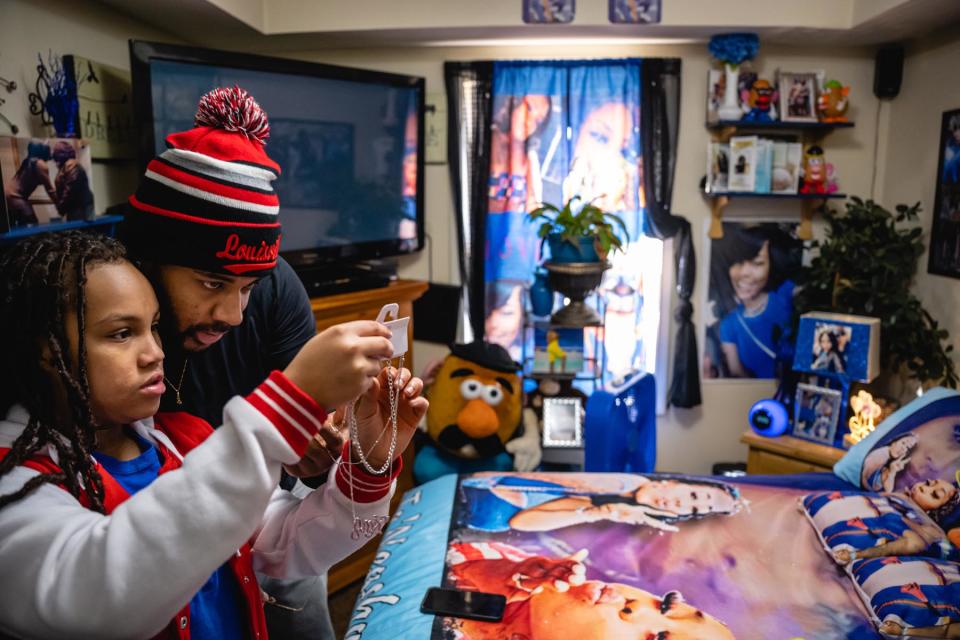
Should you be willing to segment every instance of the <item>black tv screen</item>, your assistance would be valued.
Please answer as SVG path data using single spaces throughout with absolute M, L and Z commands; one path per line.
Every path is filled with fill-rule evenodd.
M 199 98 L 215 87 L 237 85 L 247 90 L 267 113 L 271 131 L 266 147 L 267 154 L 280 165 L 282 173 L 274 185 L 280 199 L 282 230 L 281 252 L 295 267 L 335 260 L 363 260 L 418 251 L 423 247 L 423 150 L 424 78 L 297 61 L 136 41 L 130 43 L 135 114 L 140 127 L 140 158 L 143 168 L 153 156 L 163 151 L 167 134 L 191 128 Z

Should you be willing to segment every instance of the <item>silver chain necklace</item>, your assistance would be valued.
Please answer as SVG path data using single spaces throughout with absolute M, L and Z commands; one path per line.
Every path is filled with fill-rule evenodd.
M 396 379 L 388 373 L 388 396 L 390 403 L 390 415 L 387 423 L 370 448 L 371 453 L 379 443 L 387 429 L 391 429 L 391 438 L 386 463 L 379 469 L 375 469 L 370 463 L 360 444 L 358 424 L 354 410 L 354 401 L 347 405 L 344 418 L 348 424 L 349 434 L 353 449 L 365 470 L 372 475 L 380 475 L 386 472 L 388 479 L 392 474 L 392 464 L 398 438 L 398 412 L 399 398 L 401 391 L 400 376 L 404 363 L 404 356 L 401 356 Z M 358 540 L 361 534 L 370 539 L 377 534 L 388 520 L 389 516 L 375 516 L 368 518 L 360 518 L 356 512 L 356 503 L 354 497 L 354 485 L 352 473 L 348 472 L 353 528 L 351 539 Z M 341 461 L 347 464 L 356 464 L 348 461 Z M 390 366 L 389 360 L 386 366 Z

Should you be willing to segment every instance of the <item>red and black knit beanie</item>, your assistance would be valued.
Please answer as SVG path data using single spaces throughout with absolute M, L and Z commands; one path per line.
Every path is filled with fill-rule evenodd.
M 195 128 L 166 137 L 168 149 L 150 161 L 138 190 L 129 199 L 130 206 L 120 229 L 120 237 L 134 258 L 148 259 L 158 264 L 171 264 L 235 276 L 263 276 L 277 264 L 282 229 L 278 218 L 279 202 L 271 183 L 280 175 L 280 167 L 266 155 L 264 146 L 270 133 L 266 114 L 247 91 L 236 87 L 215 89 L 201 98 L 195 118 Z

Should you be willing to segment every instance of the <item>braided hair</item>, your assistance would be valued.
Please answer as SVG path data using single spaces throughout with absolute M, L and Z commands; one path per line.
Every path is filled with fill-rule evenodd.
M 15 403 L 24 406 L 29 414 L 27 426 L 0 463 L 0 477 L 49 446 L 57 452 L 59 473 L 43 473 L 30 479 L 17 491 L 0 497 L 0 508 L 20 499 L 45 483 L 62 485 L 77 499 L 86 494 L 93 509 L 104 513 L 102 480 L 91 457 L 95 444 L 95 420 L 91 409 L 84 337 L 86 272 L 91 265 L 106 263 L 119 263 L 125 259 L 125 251 L 120 243 L 110 238 L 77 232 L 38 235 L 17 243 L 0 258 L 0 380 L 0 416 L 4 416 Z M 66 325 L 70 311 L 76 311 L 78 341 L 75 361 L 72 356 Z M 66 407 L 56 400 L 65 399 Z

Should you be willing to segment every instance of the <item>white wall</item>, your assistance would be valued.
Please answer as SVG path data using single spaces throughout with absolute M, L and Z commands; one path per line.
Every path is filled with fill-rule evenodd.
M 883 205 L 890 209 L 899 203 L 912 204 L 918 201 L 922 204 L 920 223 L 926 237 L 928 247 L 934 205 L 942 112 L 960 108 L 960 84 L 957 80 L 960 63 L 960 33 L 928 40 L 923 47 L 907 50 L 900 94 L 883 108 L 887 112 L 884 171 L 878 189 Z M 928 251 L 919 260 L 915 289 L 924 306 L 949 332 L 955 350 L 953 356 L 955 365 L 960 369 L 960 280 L 927 273 Z
M 19 136 L 53 136 L 52 127 L 43 127 L 38 116 L 30 115 L 28 93 L 34 91 L 37 78 L 38 52 L 47 58 L 48 53 L 77 55 L 129 70 L 128 38 L 179 42 L 175 36 L 133 20 L 93 2 L 54 0 L 0 0 L 0 77 L 15 81 L 19 87 L 11 94 L 0 89 L 0 96 L 6 100 L 0 111 L 20 128 Z M 107 206 L 121 202 L 135 189 L 138 177 L 134 161 L 117 162 L 94 162 L 92 177 L 97 211 L 102 212 Z M 0 135 L 11 135 L 7 125 L 0 122 Z

